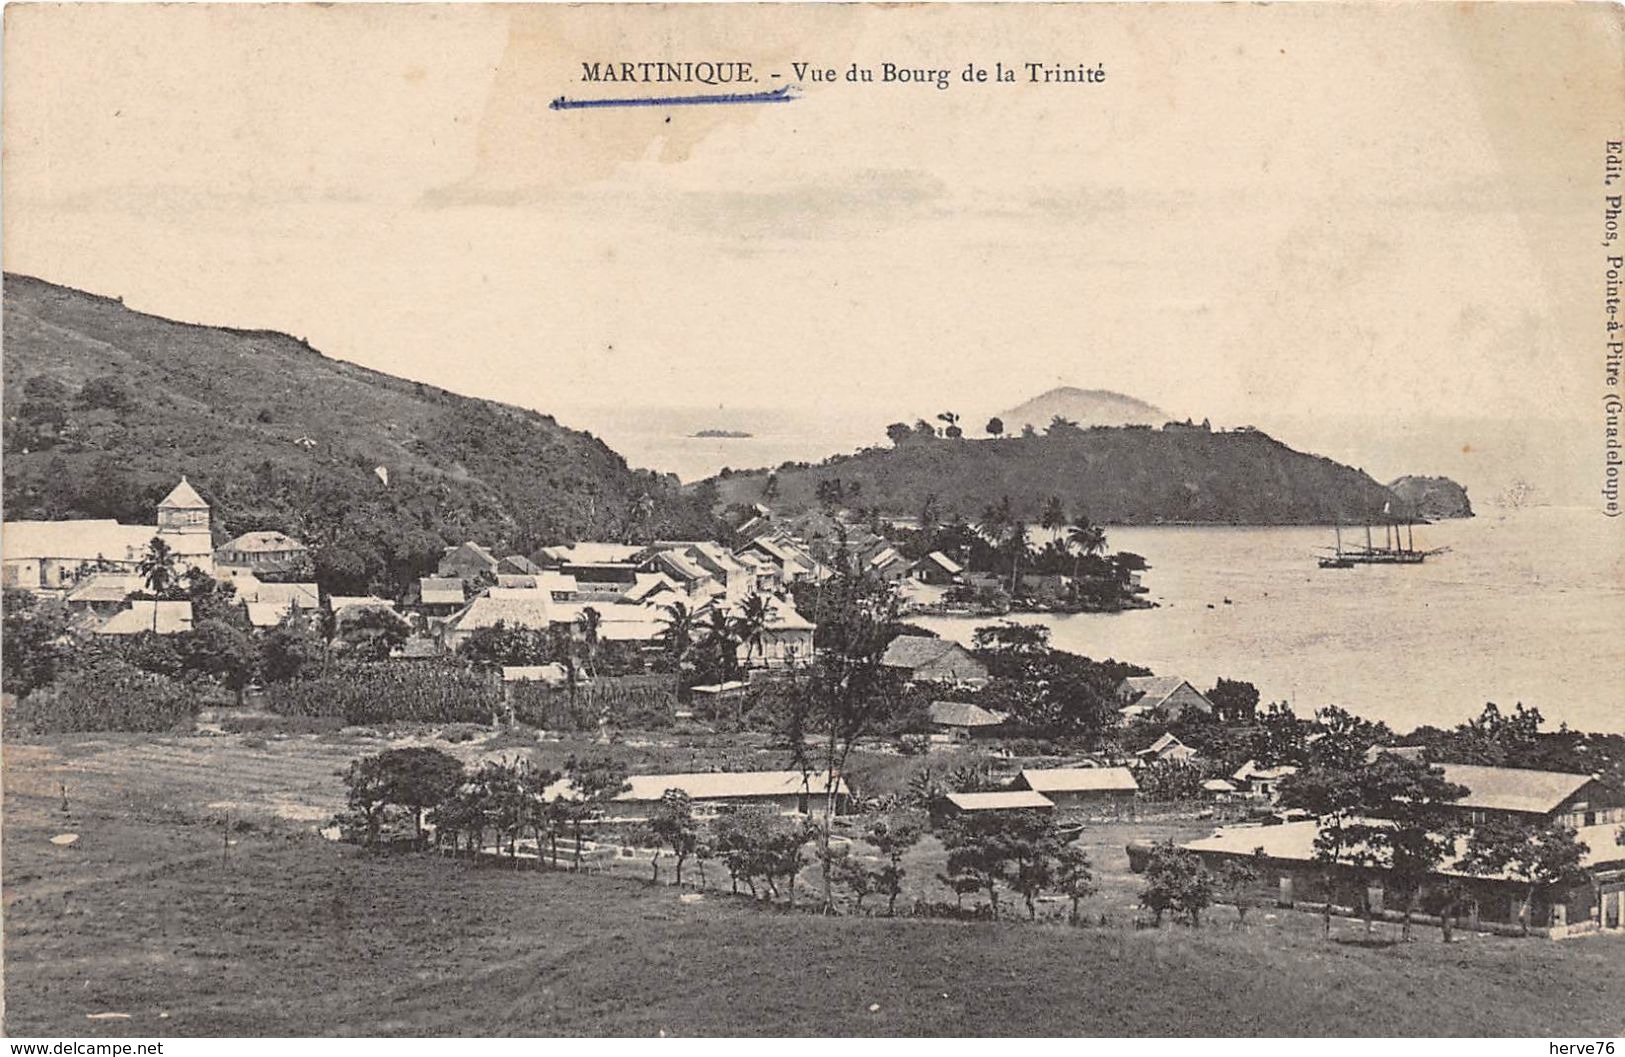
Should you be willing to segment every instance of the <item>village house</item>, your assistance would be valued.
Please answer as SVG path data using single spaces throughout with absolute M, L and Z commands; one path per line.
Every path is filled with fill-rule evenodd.
M 1126 767 L 1079 767 L 1048 769 L 1024 769 L 1012 784 L 1012 789 L 1028 789 L 1047 796 L 1061 810 L 1098 812 L 1104 810 L 1119 812 L 1133 804 L 1139 788 L 1133 773 Z
M 1054 814 L 1057 804 L 1043 794 L 1030 790 L 1004 790 L 985 792 L 949 793 L 939 798 L 931 805 L 931 813 L 934 823 L 966 815 L 986 815 L 1025 811 Z
M 1124 719 L 1149 719 L 1161 722 L 1177 722 L 1188 709 L 1209 715 L 1213 714 L 1214 708 L 1210 700 L 1185 679 L 1177 676 L 1126 677 L 1118 688 L 1118 695 L 1123 704 L 1119 711 Z
M 517 575 L 538 575 L 543 571 L 541 566 L 525 556 L 519 555 L 510 555 L 500 560 L 496 569 L 496 573 L 499 577 L 504 574 Z
M 448 617 L 466 604 L 465 583 L 461 577 L 425 577 L 419 579 L 415 608 L 426 617 Z
M 680 550 L 672 549 L 657 552 L 649 560 L 649 570 L 663 575 L 673 582 L 686 597 L 690 605 L 700 605 L 712 598 L 726 593 L 726 587 L 711 571 L 702 567 L 694 558 Z
M 93 630 L 95 634 L 110 636 L 133 636 L 149 633 L 167 635 L 193 631 L 193 617 L 191 601 L 185 600 L 166 600 L 136 599 L 129 602 L 129 607 L 115 612 Z
M 1297 773 L 1298 768 L 1293 765 L 1278 765 L 1270 767 L 1261 767 L 1256 760 L 1248 760 L 1232 774 L 1231 780 L 1239 791 L 1252 798 L 1273 803 L 1278 799 L 1280 783 L 1286 778 Z
M 742 666 L 776 668 L 808 664 L 813 656 L 815 625 L 804 617 L 789 603 L 769 596 L 766 600 L 767 616 L 760 642 L 742 642 L 738 648 L 738 661 Z
M 876 552 L 867 561 L 868 571 L 873 575 L 889 583 L 896 583 L 907 577 L 914 564 L 893 547 L 887 545 Z
M 308 562 L 308 550 L 303 543 L 281 532 L 272 530 L 259 530 L 245 533 L 216 549 L 214 553 L 215 566 L 237 568 L 256 573 L 277 573 L 299 569 Z
M 1448 782 L 1467 788 L 1467 794 L 1448 806 L 1470 824 L 1480 824 L 1497 818 L 1538 824 L 1553 823 L 1577 829 L 1610 824 L 1625 824 L 1625 796 L 1609 787 L 1593 775 L 1462 764 L 1437 764 Z
M 461 544 L 446 547 L 437 567 L 437 576 L 441 578 L 473 579 L 479 577 L 494 577 L 498 571 L 499 561 L 493 554 L 477 542 L 468 541 Z
M 620 596 L 622 600 L 634 603 L 645 603 L 662 606 L 681 601 L 686 605 L 689 601 L 671 578 L 659 573 L 640 572 L 636 575 L 633 585 Z
M 697 569 L 710 577 L 714 587 L 711 593 L 727 605 L 737 604 L 757 591 L 757 577 L 755 568 L 733 555 L 726 547 L 711 541 L 663 541 L 656 544 L 656 553 L 651 556 L 649 568 L 658 573 L 663 571 L 656 560 L 662 553 L 678 553 Z M 680 579 L 673 577 L 674 582 L 681 583 Z
M 1196 750 L 1187 745 L 1171 733 L 1164 733 L 1152 744 L 1136 753 L 1137 764 L 1145 765 L 1161 762 L 1188 763 L 1197 757 Z
M 125 607 L 126 598 L 146 590 L 140 574 L 128 572 L 92 572 L 83 576 L 64 598 L 65 605 L 71 614 L 91 614 L 104 620 Z
M 940 551 L 933 551 L 915 562 L 909 574 L 917 581 L 934 586 L 949 586 L 960 582 L 964 571 L 961 565 Z
M 822 813 L 828 792 L 824 775 L 793 770 L 781 771 L 680 773 L 628 776 L 628 790 L 615 797 L 605 812 L 605 822 L 647 821 L 668 790 L 679 790 L 689 795 L 696 816 L 708 817 L 727 807 L 759 806 L 770 807 L 785 815 L 808 815 Z M 549 787 L 543 794 L 548 801 L 579 796 L 567 778 Z M 837 813 L 844 813 L 851 795 L 843 779 L 836 778 Z
M 986 666 L 963 647 L 950 640 L 928 636 L 902 635 L 892 640 L 881 659 L 882 666 L 899 674 L 908 682 L 935 682 L 974 687 L 986 685 L 989 677 Z
M 1260 880 L 1254 895 L 1284 908 L 1305 903 L 1320 906 L 1330 897 L 1346 914 L 1356 912 L 1357 893 L 1362 893 L 1375 915 L 1390 915 L 1403 908 L 1389 896 L 1386 870 L 1365 863 L 1328 865 L 1317 858 L 1315 844 L 1320 825 L 1313 820 L 1267 826 L 1243 825 L 1223 827 L 1208 837 L 1186 843 L 1183 847 L 1198 854 L 1212 870 L 1229 860 L 1243 859 L 1259 868 Z M 1625 931 L 1625 845 L 1620 844 L 1618 823 L 1579 827 L 1576 838 L 1588 848 L 1580 863 L 1580 875 L 1566 883 L 1536 891 L 1528 918 L 1535 931 L 1554 937 L 1600 929 Z M 1528 886 L 1504 872 L 1473 872 L 1461 865 L 1468 837 L 1457 837 L 1454 850 L 1421 885 L 1418 902 L 1425 912 L 1447 881 L 1462 889 L 1467 904 L 1460 912 L 1471 930 L 1517 931 Z M 1327 893 L 1328 869 L 1334 887 Z
M 445 619 L 438 631 L 441 648 L 446 653 L 456 653 L 476 631 L 502 624 L 508 627 L 546 631 L 554 621 L 558 606 L 544 592 L 535 590 L 521 592 L 493 589 L 486 594 L 476 597 L 462 609 Z
M 297 612 L 313 613 L 321 608 L 319 589 L 316 583 L 263 583 L 254 578 L 238 578 L 233 581 L 237 586 L 237 598 L 245 607 L 250 625 L 263 629 L 275 627 Z
M 164 541 L 174 556 L 178 576 L 194 569 L 210 574 L 215 571 L 209 507 L 184 477 L 158 505 L 156 525 L 123 525 L 111 519 L 86 519 L 59 521 L 11 521 L 0 527 L 0 573 L 5 588 L 52 592 L 70 589 L 88 572 L 134 572 L 154 538 Z
M 579 586 L 574 578 L 553 570 L 544 570 L 533 574 L 516 574 L 498 573 L 495 578 L 495 587 L 504 589 L 545 590 L 553 601 L 564 602 L 576 600 L 579 594 Z
M 1007 719 L 1004 713 L 990 710 L 972 703 L 953 701 L 932 701 L 928 707 L 928 714 L 935 736 L 957 743 L 980 737 L 993 736 L 1000 732 Z

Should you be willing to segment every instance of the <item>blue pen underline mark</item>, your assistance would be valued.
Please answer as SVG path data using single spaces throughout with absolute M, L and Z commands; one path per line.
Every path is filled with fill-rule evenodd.
M 557 110 L 636 107 L 655 107 L 730 104 L 777 103 L 792 101 L 797 97 L 791 93 L 791 85 L 774 89 L 749 93 L 724 93 L 683 96 L 577 99 L 560 96 L 549 103 L 549 109 Z

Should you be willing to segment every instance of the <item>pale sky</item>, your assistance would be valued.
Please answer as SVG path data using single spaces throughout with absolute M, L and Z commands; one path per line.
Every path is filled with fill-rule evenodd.
M 1122 390 L 1181 414 L 1242 423 L 1275 411 L 1595 417 L 1601 371 L 1599 251 L 1602 141 L 1618 134 L 1624 58 L 1617 5 L 914 8 L 129 7 L 7 7 L 5 55 L 4 267 L 113 296 L 146 311 L 199 322 L 287 330 L 332 356 L 457 390 L 552 411 L 582 404 L 677 404 L 896 409 L 892 418 L 936 406 L 999 409 L 1058 383 Z M 813 84 L 786 105 L 549 111 L 553 97 L 704 92 L 704 87 L 581 85 L 581 61 L 747 59 L 770 88 L 791 78 L 790 62 L 951 67 L 953 86 Z M 1104 63 L 1104 85 L 968 85 L 956 79 L 967 61 Z

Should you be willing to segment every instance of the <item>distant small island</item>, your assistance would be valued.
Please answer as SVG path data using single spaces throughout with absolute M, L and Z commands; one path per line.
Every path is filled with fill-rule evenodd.
M 690 438 L 718 438 L 731 439 L 750 438 L 755 435 L 746 431 L 718 429 L 703 429 L 691 434 Z

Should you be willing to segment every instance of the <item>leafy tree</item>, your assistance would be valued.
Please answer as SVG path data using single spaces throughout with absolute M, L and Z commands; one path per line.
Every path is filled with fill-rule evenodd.
M 911 437 L 913 432 L 910 426 L 901 422 L 896 422 L 887 426 L 886 431 L 887 436 L 894 446 L 901 446 Z
M 193 567 L 180 579 L 186 597 L 191 602 L 194 626 L 206 620 L 218 620 L 246 631 L 249 627 L 245 609 L 237 601 L 235 584 L 228 580 L 218 580 Z
M 337 637 L 351 656 L 361 660 L 378 661 L 387 659 L 393 651 L 404 644 L 410 633 L 410 624 L 395 611 L 381 606 L 367 606 L 346 615 L 337 625 Z
M 586 824 L 601 817 L 606 806 L 618 796 L 630 789 L 625 765 L 603 752 L 591 752 L 572 756 L 566 762 L 565 770 L 577 799 L 568 819 L 575 847 L 574 856 L 574 867 L 579 870 L 582 860 L 582 843 Z
M 962 437 L 963 431 L 958 424 L 960 417 L 956 412 L 947 411 L 936 415 L 937 419 L 945 423 L 943 435 L 954 440 Z
M 860 857 L 853 854 L 849 845 L 835 854 L 835 860 L 830 872 L 834 880 L 853 894 L 855 912 L 862 914 L 862 901 L 882 886 L 879 872 L 874 870 Z
M 1146 872 L 1147 884 L 1141 895 L 1141 904 L 1154 912 L 1159 927 L 1164 913 L 1171 910 L 1183 912 L 1188 915 L 1193 926 L 1199 926 L 1201 913 L 1213 900 L 1213 879 L 1196 853 L 1177 847 L 1169 840 L 1154 847 L 1148 859 Z
M 998 624 L 980 626 L 973 631 L 972 646 L 978 650 L 991 651 L 1008 650 L 1019 654 L 1032 655 L 1041 653 L 1049 648 L 1050 628 L 1041 624 L 1023 624 L 1012 621 L 1005 621 Z
M 1219 868 L 1215 879 L 1218 889 L 1225 894 L 1238 913 L 1238 925 L 1245 928 L 1245 917 L 1251 902 L 1251 892 L 1262 876 L 1265 854 L 1262 847 L 1255 849 L 1250 859 L 1231 858 L 1226 860 Z
M 1320 737 L 1306 747 L 1309 761 L 1326 767 L 1346 772 L 1352 772 L 1364 767 L 1369 751 L 1376 745 L 1387 744 L 1392 741 L 1392 733 L 1384 724 L 1363 719 L 1338 706 L 1328 706 L 1316 711 L 1315 724 Z
M 694 853 L 699 843 L 699 830 L 693 816 L 691 797 L 681 789 L 665 790 L 648 825 L 650 833 L 661 843 L 670 848 L 675 859 L 675 879 L 678 886 L 682 886 L 682 873 L 684 864 Z
M 947 850 L 946 876 L 957 895 L 962 884 L 970 891 L 982 891 L 986 893 L 991 916 L 997 921 L 999 910 L 999 884 L 1005 879 L 1011 856 L 1005 821 L 996 812 L 978 815 L 963 815 L 951 820 L 940 828 L 938 835 Z
M 60 605 L 42 603 L 32 592 L 7 589 L 3 599 L 3 633 L 0 637 L 0 657 L 4 657 L 0 680 L 8 691 L 23 697 L 35 689 L 52 683 L 73 663 L 74 651 L 68 635 L 67 611 Z
M 385 795 L 388 802 L 407 809 L 412 813 L 416 838 L 421 845 L 424 812 L 440 804 L 453 795 L 464 779 L 463 764 L 445 751 L 430 747 L 408 747 L 387 750 L 379 755 L 379 765 L 385 785 Z
M 265 635 L 261 643 L 261 673 L 268 682 L 276 683 L 292 681 L 313 673 L 324 665 L 327 651 L 322 639 L 312 631 L 306 621 L 291 615 Z
M 498 668 L 508 665 L 535 665 L 551 659 L 553 650 L 547 634 L 540 630 L 500 620 L 486 628 L 476 628 L 457 649 L 458 655 L 477 667 Z
M 373 755 L 360 758 L 352 761 L 344 777 L 344 783 L 348 790 L 347 804 L 351 812 L 362 825 L 365 845 L 371 848 L 377 844 L 385 811 L 389 803 L 389 780 L 381 756 Z
M 905 869 L 902 864 L 903 856 L 923 837 L 924 827 L 917 818 L 904 816 L 878 820 L 866 832 L 865 839 L 881 853 L 885 861 L 877 876 L 879 887 L 887 896 L 887 914 L 894 917 L 896 903 L 901 893 Z
M 1590 848 L 1578 839 L 1576 830 L 1556 823 L 1530 824 L 1511 819 L 1491 819 L 1476 826 L 1469 836 L 1462 864 L 1477 873 L 1503 873 L 1526 886 L 1519 910 L 1520 929 L 1527 935 L 1533 899 L 1540 889 L 1572 881 L 1583 875 L 1581 864 Z
M 941 520 L 940 501 L 935 493 L 928 493 L 923 502 L 919 517 L 921 528 L 924 532 L 929 532 L 937 527 Z
M 1318 825 L 1314 848 L 1315 861 L 1322 867 L 1325 890 L 1323 913 L 1323 933 L 1329 937 L 1334 893 L 1340 870 L 1348 865 L 1347 858 L 1359 847 L 1359 827 L 1364 807 L 1362 792 L 1355 775 L 1319 765 L 1304 768 L 1282 781 L 1280 788 L 1280 803 L 1287 807 L 1305 810 L 1316 817 Z
M 1252 683 L 1220 677 L 1215 686 L 1207 695 L 1214 706 L 1215 716 L 1220 722 L 1237 724 L 1250 723 L 1254 720 L 1260 697 L 1259 691 Z
M 828 847 L 847 759 L 858 739 L 868 732 L 877 719 L 889 715 L 896 702 L 895 678 L 881 663 L 899 613 L 896 589 L 875 577 L 840 575 L 825 583 L 818 593 L 813 619 L 819 648 L 805 676 L 795 684 L 785 725 L 796 764 L 809 776 L 817 775 L 823 786 L 824 798 L 820 836 L 827 909 L 831 909 Z M 806 732 L 821 734 L 816 758 L 809 755 Z
M 1465 787 L 1446 781 L 1442 770 L 1426 764 L 1385 754 L 1357 771 L 1357 783 L 1368 813 L 1381 821 L 1355 825 L 1353 836 L 1373 852 L 1393 887 L 1404 899 L 1402 935 L 1410 939 L 1412 917 L 1422 885 L 1454 851 L 1457 827 L 1450 805 L 1468 793 Z
M 1054 885 L 1056 889 L 1070 900 L 1068 923 L 1076 926 L 1080 920 L 1079 906 L 1082 899 L 1094 894 L 1096 887 L 1092 872 L 1092 864 L 1086 851 L 1077 844 L 1069 843 L 1062 846 L 1056 854 Z
M 1011 812 L 1007 826 L 1008 862 L 1006 878 L 1011 888 L 1022 897 L 1031 920 L 1036 920 L 1036 898 L 1056 884 L 1060 854 L 1065 845 L 1060 839 L 1053 817 L 1038 813 Z
M 1001 418 L 996 416 L 989 419 L 986 428 L 986 432 L 993 437 L 1000 437 L 1005 431 L 1005 427 Z
M 250 635 L 238 626 L 214 616 L 194 623 L 194 629 L 182 637 L 182 661 L 189 670 L 208 675 L 235 694 L 240 705 L 244 692 L 258 670 L 260 661 L 259 648 Z

